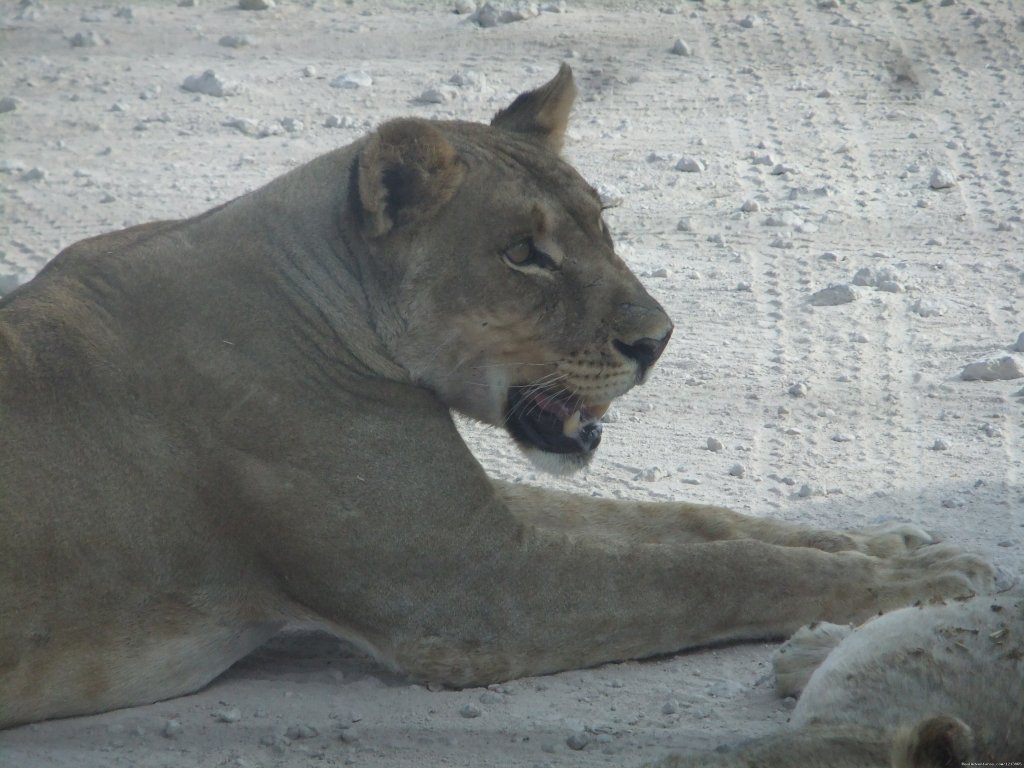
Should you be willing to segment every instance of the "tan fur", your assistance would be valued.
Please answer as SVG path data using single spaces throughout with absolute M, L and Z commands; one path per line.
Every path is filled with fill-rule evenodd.
M 400 120 L 198 217 L 137 227 L 74 244 L 0 305 L 0 726 L 149 702 L 197 689 L 289 620 L 315 620 L 417 678 L 466 685 L 674 651 L 714 641 L 783 636 L 811 619 L 852 620 L 933 596 L 962 595 L 991 588 L 989 565 L 906 527 L 851 533 L 811 530 L 700 505 L 609 502 L 490 481 L 463 443 L 449 416 L 452 408 L 494 425 L 504 423 L 509 389 L 543 383 L 600 411 L 647 375 L 634 350 L 666 339 L 672 324 L 612 249 L 595 192 L 551 150 L 561 144 L 575 87 L 567 67 L 550 83 L 518 99 L 490 125 Z M 506 254 L 527 237 L 545 251 L 548 266 L 512 263 Z M 545 453 L 547 459 L 570 469 L 585 457 Z
M 784 696 L 802 692 L 787 729 L 715 754 L 673 757 L 659 764 L 659 768 L 730 768 L 828 765 L 845 768 L 949 768 L 964 765 L 1019 764 L 1024 755 L 1024 595 L 1020 592 L 897 610 L 870 621 L 854 631 L 823 622 L 803 628 L 776 654 L 777 691 Z

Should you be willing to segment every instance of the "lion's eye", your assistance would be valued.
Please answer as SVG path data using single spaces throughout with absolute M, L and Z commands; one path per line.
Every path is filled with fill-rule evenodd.
M 532 239 L 527 238 L 512 245 L 504 251 L 503 256 L 508 263 L 515 267 L 522 267 L 535 266 L 549 270 L 557 270 L 557 265 L 549 255 L 536 247 Z

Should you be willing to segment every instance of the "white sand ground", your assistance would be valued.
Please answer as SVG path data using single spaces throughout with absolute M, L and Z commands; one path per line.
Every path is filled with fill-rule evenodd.
M 622 254 L 676 319 L 676 334 L 651 382 L 618 403 L 593 468 L 566 481 L 539 476 L 500 433 L 466 427 L 469 439 L 493 474 L 608 496 L 697 500 L 816 525 L 855 526 L 890 517 L 916 522 L 1019 573 L 1024 569 L 1024 380 L 962 381 L 964 364 L 1007 355 L 1024 328 L 1024 9 L 1010 0 L 804 2 L 569 3 L 567 10 L 484 30 L 452 12 L 449 2 L 287 2 L 265 12 L 239 11 L 231 0 L 201 0 L 199 7 L 177 7 L 174 1 L 100 5 L 57 2 L 24 6 L 0 2 L 0 96 L 18 100 L 0 120 L 0 283 L 35 272 L 62 247 L 82 237 L 144 221 L 199 213 L 397 115 L 486 119 L 520 90 L 547 80 L 563 58 L 573 65 L 582 91 L 566 152 L 590 180 L 618 188 L 624 202 L 607 215 Z M 283 637 L 193 696 L 105 715 L 34 725 L 0 733 L 0 766 L 486 766 L 637 765 L 678 748 L 703 748 L 776 729 L 788 711 L 771 693 L 769 644 L 752 644 L 513 682 L 490 690 L 430 691 L 380 668 L 325 635 Z M 866 267 L 903 289 L 860 286 L 853 303 L 815 307 L 808 297 Z M 184 92 L 182 81 L 209 68 L 242 91 L 223 98 Z M 421 103 L 416 97 L 468 70 L 486 82 L 452 87 L 447 103 Z M 258 139 L 224 123 L 245 118 L 282 133 Z M 369 87 L 333 88 L 335 77 L 360 70 L 371 75 Z M 930 189 L 936 167 L 953 175 L 953 187 Z M 675 170 L 682 155 L 700 161 L 703 172 Z M 245 48 L 218 44 L 223 35 L 249 36 Z M 77 33 L 98 35 L 95 46 L 71 46 Z M 571 750 L 566 738 L 583 733 L 584 749 Z M 680 37 L 691 55 L 668 52 Z

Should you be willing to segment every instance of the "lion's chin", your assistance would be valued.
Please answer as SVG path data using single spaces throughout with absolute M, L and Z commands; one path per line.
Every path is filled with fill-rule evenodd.
M 595 454 L 596 450 L 578 453 L 552 453 L 531 447 L 521 446 L 525 454 L 532 464 L 540 470 L 555 476 L 565 476 L 570 475 L 582 469 L 588 465 Z

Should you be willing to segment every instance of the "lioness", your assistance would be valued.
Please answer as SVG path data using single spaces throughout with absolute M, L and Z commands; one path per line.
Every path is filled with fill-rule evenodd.
M 776 688 L 781 695 L 801 695 L 787 728 L 776 734 L 712 753 L 667 758 L 656 768 L 791 768 L 951 768 L 963 765 L 1020 765 L 1024 755 L 1024 594 L 1020 592 L 933 605 L 904 608 L 871 620 L 858 629 L 823 622 L 803 628 L 779 650 L 775 658 Z
M 452 425 L 451 408 L 507 430 L 524 449 L 567 469 L 586 463 L 597 448 L 608 403 L 645 379 L 669 338 L 673 324 L 615 253 L 596 192 L 558 155 L 576 88 L 568 66 L 547 84 L 520 96 L 488 125 L 403 119 L 294 170 L 249 194 L 191 219 L 147 224 L 74 244 L 0 305 L 0 725 L 95 712 L 177 696 L 200 688 L 291 620 L 314 620 L 418 678 L 461 686 L 657 654 L 718 641 L 781 636 L 814 619 L 851 620 L 932 596 L 964 595 L 989 588 L 994 573 L 985 562 L 947 547 L 926 547 L 928 535 L 912 527 L 849 533 L 807 529 L 704 506 L 612 502 L 496 482 L 487 477 Z

